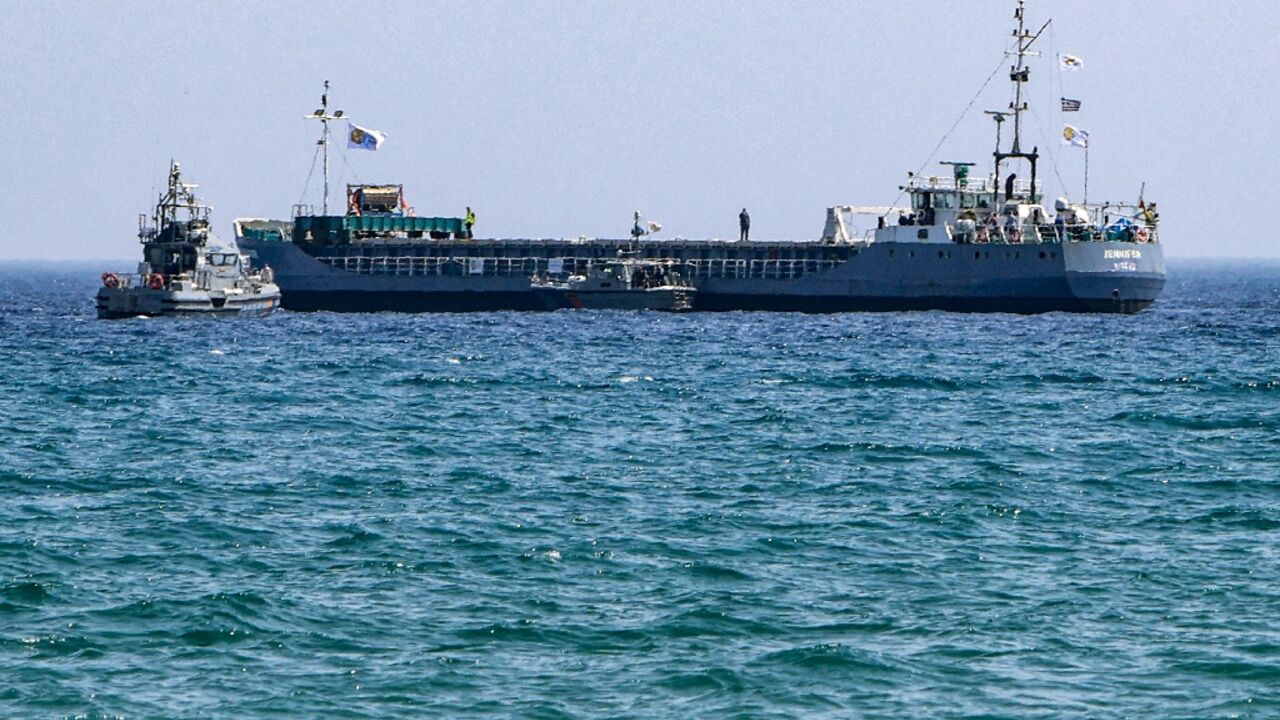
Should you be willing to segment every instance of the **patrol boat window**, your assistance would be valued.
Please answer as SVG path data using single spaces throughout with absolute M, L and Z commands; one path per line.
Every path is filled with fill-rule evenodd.
M 208 263 L 215 266 L 227 267 L 236 266 L 238 258 L 237 255 L 232 253 L 210 253 L 205 257 Z

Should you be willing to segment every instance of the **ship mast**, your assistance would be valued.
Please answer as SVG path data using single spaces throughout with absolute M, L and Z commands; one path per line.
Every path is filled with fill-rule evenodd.
M 1010 105 L 1010 110 L 1014 117 L 1014 132 L 1011 150 L 1015 153 L 1020 152 L 1021 113 L 1029 108 L 1027 103 L 1022 100 L 1022 85 L 1029 80 L 1029 69 L 1025 65 L 1025 59 L 1030 53 L 1026 52 L 1030 44 L 1028 40 L 1030 35 L 1025 28 L 1025 7 L 1024 0 L 1018 0 L 1018 6 L 1015 12 L 1015 17 L 1018 23 L 1018 27 L 1014 32 L 1014 36 L 1017 42 L 1016 65 L 1011 68 L 1011 78 L 1015 87 L 1015 101 Z
M 1025 0 L 1018 0 L 1014 17 L 1018 24 L 1012 34 L 1016 41 L 1016 50 L 1007 53 L 1017 59 L 1010 69 L 1010 80 L 1014 84 L 1015 96 L 1007 111 L 987 111 L 997 123 L 997 144 L 995 153 L 994 174 L 995 186 L 992 195 L 999 196 L 1000 164 L 1007 159 L 1024 159 L 1029 162 L 1031 173 L 1031 187 L 1029 194 L 1031 201 L 1036 201 L 1035 188 L 1038 153 L 1038 148 L 1033 148 L 1030 153 L 1023 153 L 1021 143 L 1021 114 L 1028 110 L 1028 104 L 1023 98 L 1023 85 L 1029 81 L 1030 69 L 1026 64 L 1026 57 L 1037 57 L 1040 53 L 1030 51 L 1031 47 L 1052 21 L 1046 21 L 1035 34 L 1030 33 L 1025 27 Z M 1011 115 L 1013 119 L 1013 135 L 1009 152 L 1002 152 L 1000 148 L 1000 125 Z M 1011 198 L 1013 187 L 1006 188 L 1006 202 Z
M 336 110 L 331 116 L 328 111 L 328 93 L 330 85 L 329 80 L 324 80 L 324 92 L 321 99 L 321 107 L 307 118 L 320 120 L 323 126 L 322 138 L 316 142 L 323 147 L 323 176 L 324 186 L 323 193 L 322 214 L 328 216 L 329 181 L 330 176 L 329 167 L 329 152 L 330 136 L 329 121 L 340 119 L 344 116 L 343 110 Z

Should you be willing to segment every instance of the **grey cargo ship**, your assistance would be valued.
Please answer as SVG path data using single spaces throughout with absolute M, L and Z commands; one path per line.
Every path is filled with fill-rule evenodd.
M 297 206 L 291 220 L 239 219 L 235 225 L 237 243 L 259 263 L 274 268 L 284 307 L 293 310 L 439 312 L 546 309 L 530 285 L 534 277 L 583 275 L 623 254 L 640 259 L 670 264 L 697 289 L 693 309 L 823 312 L 919 310 L 1028 313 L 1057 311 L 1134 313 L 1154 303 L 1165 283 L 1165 266 L 1154 213 L 1142 203 L 1089 205 L 1058 198 L 1049 212 L 1037 174 L 1039 149 L 1023 150 L 1021 132 L 1024 87 L 1031 75 L 1025 62 L 1039 34 L 1028 33 L 1019 1 L 1009 77 L 1016 98 L 1005 111 L 991 112 L 998 128 L 990 175 L 971 177 L 972 163 L 943 163 L 948 169 L 934 176 L 914 175 L 900 189 L 911 202 L 905 207 L 829 207 L 821 238 L 799 241 L 654 240 L 637 231 L 628 239 L 473 239 L 463 218 L 417 217 L 398 185 L 348 185 L 346 213 L 332 216 L 327 211 L 328 122 L 342 117 L 328 112 L 327 91 L 314 118 L 324 121 L 326 164 L 325 213 Z M 851 228 L 854 214 L 875 214 L 878 227 L 861 234 Z M 1010 120 L 1014 130 L 1006 148 L 1000 141 L 1001 127 Z

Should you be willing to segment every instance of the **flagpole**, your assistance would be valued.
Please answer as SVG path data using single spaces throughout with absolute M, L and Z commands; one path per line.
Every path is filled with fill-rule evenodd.
M 1089 145 L 1086 141 L 1085 147 L 1084 176 L 1084 204 L 1087 209 L 1088 188 L 1089 168 Z

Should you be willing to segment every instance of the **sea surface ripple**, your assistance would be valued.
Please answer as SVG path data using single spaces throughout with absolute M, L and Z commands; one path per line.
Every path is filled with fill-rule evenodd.
M 282 313 L 261 321 L 95 320 L 91 306 L 98 267 L 25 264 L 0 265 L 0 717 L 407 717 L 1278 717 L 1280 706 L 1280 265 L 1174 262 L 1164 298 L 1139 316 L 910 313 L 829 315 L 568 312 L 449 315 Z

